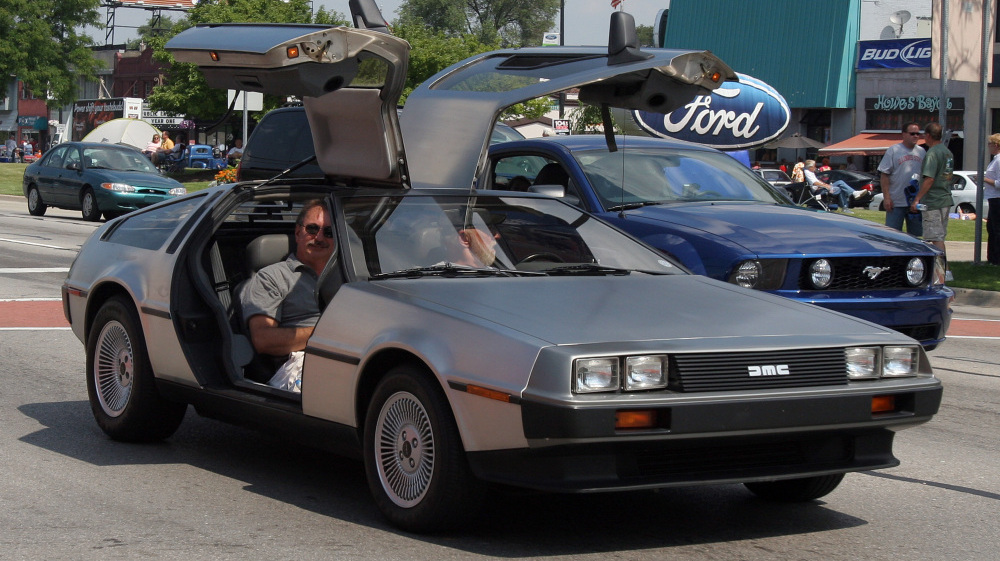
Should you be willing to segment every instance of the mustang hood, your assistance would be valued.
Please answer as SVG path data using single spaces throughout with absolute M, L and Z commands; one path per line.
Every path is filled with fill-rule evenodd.
M 784 336 L 794 336 L 800 343 L 804 332 L 829 345 L 867 343 L 889 337 L 906 342 L 907 338 L 879 326 L 820 308 L 737 287 L 695 275 L 654 276 L 635 274 L 628 277 L 469 279 L 435 279 L 380 281 L 379 287 L 402 294 L 413 303 L 447 310 L 456 317 L 469 316 L 508 328 L 557 345 L 609 342 L 685 339 L 690 347 L 692 339 L 733 339 L 736 347 L 749 333 L 759 347 L 761 338 L 773 338 L 775 345 L 782 345 Z M 544 287 L 554 282 L 561 283 L 558 295 Z
M 640 220 L 652 223 L 667 223 L 706 232 L 743 247 L 747 254 L 768 255 L 834 255 L 838 253 L 867 254 L 893 254 L 934 253 L 930 246 L 898 231 L 866 221 L 836 214 L 776 205 L 720 202 L 716 203 L 684 203 L 660 206 L 652 206 L 629 212 L 627 220 Z

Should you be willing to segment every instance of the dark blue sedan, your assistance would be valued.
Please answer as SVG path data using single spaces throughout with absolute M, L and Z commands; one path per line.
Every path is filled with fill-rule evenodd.
M 798 207 L 736 160 L 719 151 L 683 142 L 640 137 L 617 137 L 617 151 L 610 151 L 603 135 L 576 135 L 508 142 L 491 146 L 489 168 L 481 183 L 485 188 L 540 191 L 559 195 L 680 261 L 695 273 L 826 307 L 886 326 L 913 337 L 930 350 L 943 341 L 950 321 L 949 303 L 954 293 L 944 285 L 944 262 L 941 253 L 920 240 L 880 225 L 848 216 Z
M 81 210 L 84 220 L 97 221 L 103 215 L 107 219 L 186 193 L 185 187 L 177 181 L 163 176 L 140 151 L 132 147 L 102 143 L 69 142 L 61 144 L 49 150 L 43 157 L 26 168 L 23 177 L 23 191 L 28 203 L 29 214 L 42 216 L 49 206 L 72 210 Z

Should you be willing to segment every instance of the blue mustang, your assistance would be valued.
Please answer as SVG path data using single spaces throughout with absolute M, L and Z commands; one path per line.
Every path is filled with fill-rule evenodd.
M 943 257 L 937 250 L 913 237 L 862 219 L 797 207 L 790 200 L 730 156 L 716 150 L 684 142 L 632 136 L 617 137 L 617 151 L 609 151 L 604 135 L 577 135 L 515 141 L 491 145 L 486 175 L 479 180 L 482 188 L 540 191 L 558 195 L 681 261 L 693 272 L 750 288 L 756 288 L 865 319 L 907 334 L 931 350 L 943 341 L 951 318 L 949 304 L 954 292 L 943 284 Z

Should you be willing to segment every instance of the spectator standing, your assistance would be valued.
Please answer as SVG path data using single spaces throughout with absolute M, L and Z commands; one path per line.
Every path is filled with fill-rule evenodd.
M 790 176 L 792 182 L 805 182 L 804 173 L 804 166 L 803 162 L 797 162 L 794 166 Z
M 921 136 L 919 123 L 911 122 L 903 126 L 901 132 L 901 142 L 892 146 L 887 150 L 878 167 L 880 174 L 883 197 L 883 206 L 886 212 L 885 225 L 903 231 L 904 220 L 907 234 L 919 237 L 923 235 L 921 214 L 911 212 L 906 202 L 906 189 L 915 174 L 919 177 L 925 154 L 924 148 L 916 145 Z
M 989 207 L 986 226 L 987 234 L 987 262 L 996 265 L 1000 265 L 1000 186 L 998 182 L 1000 178 L 1000 134 L 992 134 L 988 139 L 988 148 L 992 158 L 984 174 L 984 198 L 988 203 Z
M 947 263 L 945 240 L 947 231 L 948 216 L 953 203 L 951 188 L 953 177 L 954 155 L 942 142 L 942 128 L 936 121 L 925 125 L 925 143 L 927 150 L 922 164 L 920 188 L 910 206 L 910 212 L 917 212 L 919 203 L 925 205 L 922 215 L 924 240 L 944 251 Z M 950 268 L 946 272 L 946 281 L 953 280 Z

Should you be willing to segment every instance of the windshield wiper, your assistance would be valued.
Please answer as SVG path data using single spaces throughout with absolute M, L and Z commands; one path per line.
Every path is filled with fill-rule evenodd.
M 666 201 L 643 201 L 641 202 L 637 202 L 624 204 L 608 207 L 607 211 L 616 211 L 631 210 L 648 206 L 661 205 L 666 203 Z
M 425 267 L 418 267 L 373 275 L 369 280 L 377 280 L 397 278 L 419 278 L 429 276 L 438 276 L 448 278 L 506 277 L 515 276 L 541 276 L 546 273 L 531 271 L 522 271 L 510 269 L 482 268 L 472 267 L 450 263 L 444 263 Z
M 550 276 L 571 275 L 576 275 L 585 276 L 590 275 L 595 276 L 612 275 L 625 276 L 631 274 L 632 270 L 605 266 L 595 263 L 588 263 L 584 264 L 579 264 L 548 268 L 543 271 Z

